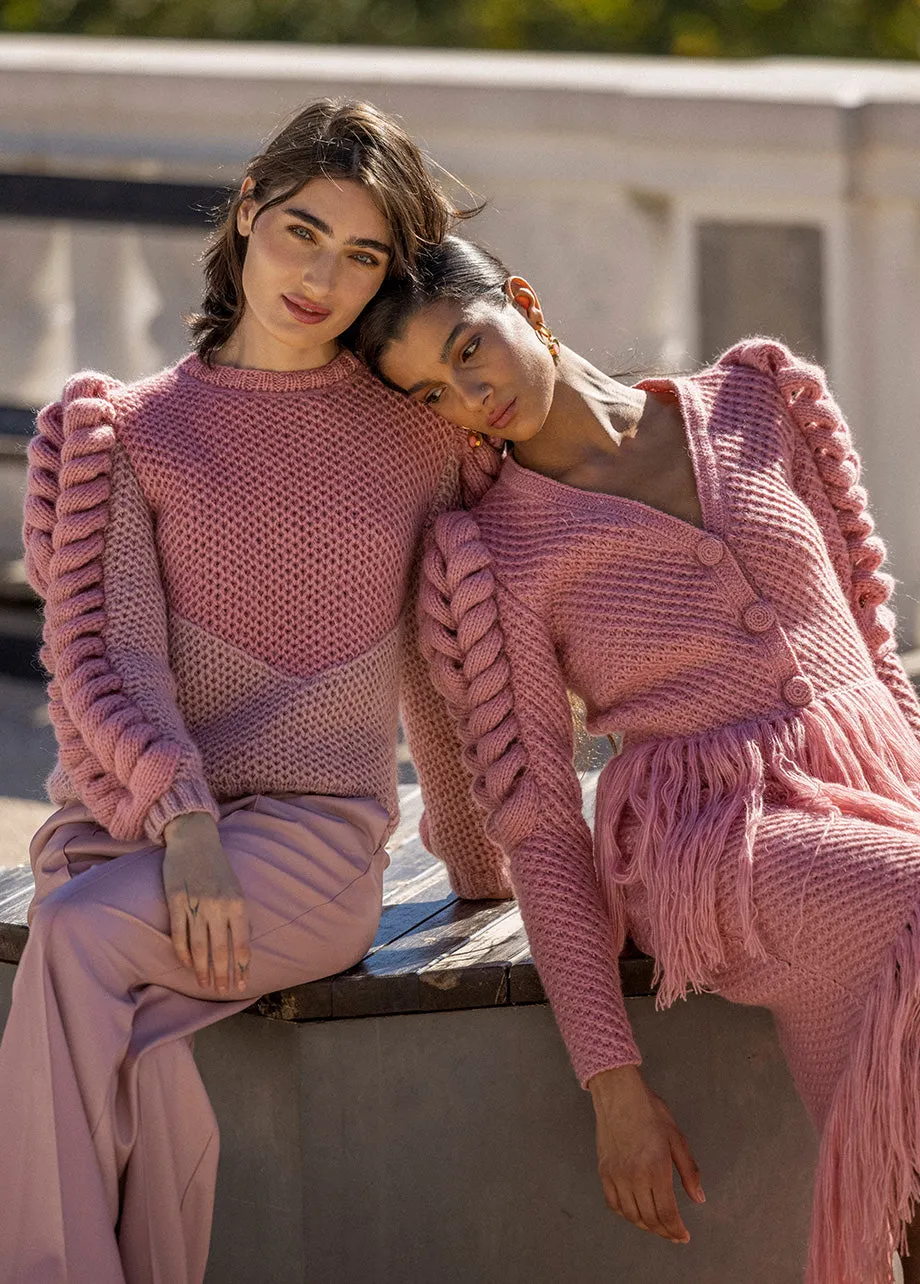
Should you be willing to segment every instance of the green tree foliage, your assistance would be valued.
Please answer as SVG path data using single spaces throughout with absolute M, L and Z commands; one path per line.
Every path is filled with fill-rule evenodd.
M 1 31 L 363 44 L 663 54 L 708 57 L 788 55 L 920 59 L 920 0 L 324 0 L 90 0 L 0 0 Z

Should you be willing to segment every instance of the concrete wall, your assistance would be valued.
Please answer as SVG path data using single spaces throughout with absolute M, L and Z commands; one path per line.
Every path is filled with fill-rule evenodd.
M 628 999 L 628 1010 L 652 1085 L 667 1099 L 700 1164 L 708 1203 L 701 1209 L 680 1198 L 692 1240 L 689 1246 L 674 1246 L 631 1228 L 605 1208 L 596 1175 L 590 1098 L 577 1086 L 548 1008 L 538 1006 L 289 1025 L 243 1014 L 197 1034 L 196 1055 L 217 1112 L 222 1134 L 218 1195 L 207 1284 L 608 1284 L 801 1284 L 815 1149 L 811 1129 L 791 1084 L 767 1013 L 698 996 L 659 1014 L 650 999 Z M 12 967 L 0 964 L 0 1025 L 6 1014 Z
M 861 442 L 879 522 L 903 587 L 900 604 L 906 642 L 917 637 L 913 606 L 920 593 L 920 505 L 915 504 L 920 393 L 920 68 L 904 65 L 816 62 L 711 63 L 660 59 L 133 42 L 0 36 L 0 170 L 228 182 L 265 135 L 301 103 L 320 94 L 358 94 L 398 113 L 438 160 L 489 200 L 489 210 L 468 229 L 535 281 L 558 335 L 609 368 L 680 367 L 711 357 L 723 334 L 770 325 L 823 360 Z M 180 353 L 184 340 L 178 313 L 196 301 L 198 236 L 188 233 L 9 219 L 0 242 L 0 401 L 33 402 L 53 394 L 69 370 L 88 363 L 134 377 Z

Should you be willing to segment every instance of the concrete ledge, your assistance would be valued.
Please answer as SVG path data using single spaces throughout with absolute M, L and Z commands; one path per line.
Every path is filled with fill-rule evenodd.
M 627 1005 L 653 1086 L 666 1098 L 701 1164 L 708 1203 L 700 1210 L 681 1197 L 693 1242 L 674 1247 L 628 1227 L 605 1209 L 595 1174 L 591 1099 L 577 1087 L 549 1011 L 545 1005 L 299 1024 L 264 1021 L 243 1013 L 196 1035 L 196 1055 L 221 1125 L 222 1153 L 208 1284 L 521 1284 L 801 1284 L 815 1149 L 810 1126 L 795 1095 L 767 1014 L 704 995 L 657 1014 L 650 999 L 632 998 Z M 0 965 L 0 1021 L 5 1014 L 14 968 Z

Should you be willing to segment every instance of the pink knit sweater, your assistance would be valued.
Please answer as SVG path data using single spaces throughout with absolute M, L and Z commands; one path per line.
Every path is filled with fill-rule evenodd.
M 158 840 L 171 817 L 198 809 L 217 816 L 217 802 L 253 792 L 292 792 L 375 797 L 397 818 L 395 749 L 400 676 L 404 668 L 404 712 L 428 807 L 426 830 L 432 847 L 488 895 L 510 894 L 498 849 L 483 835 L 481 815 L 472 803 L 455 733 L 415 646 L 414 612 L 403 609 L 413 591 L 421 535 L 436 514 L 478 487 L 463 435 L 384 388 L 347 352 L 320 369 L 289 373 L 210 368 L 194 356 L 153 377 L 127 387 L 99 374 L 79 374 L 42 414 L 31 447 L 24 544 L 30 581 L 46 600 L 44 662 L 51 675 L 49 707 L 61 752 L 48 789 L 56 804 L 80 798 L 115 838 Z
M 882 546 L 873 534 L 849 433 L 820 373 L 774 342 L 753 339 L 730 350 L 715 366 L 689 378 L 645 381 L 644 388 L 674 389 L 682 407 L 704 520 L 703 530 L 633 500 L 574 489 L 506 460 L 499 479 L 473 513 L 446 513 L 436 524 L 421 593 L 422 640 L 435 680 L 458 720 L 492 834 L 505 849 L 536 962 L 581 1081 L 606 1068 L 639 1061 L 622 1000 L 617 961 L 626 928 L 624 888 L 641 884 L 647 893 L 663 1002 L 709 983 L 724 957 L 716 911 L 716 869 L 735 862 L 735 889 L 751 952 L 759 950 L 751 894 L 751 849 L 764 800 L 815 811 L 839 810 L 916 830 L 920 771 L 920 707 L 895 653 Z M 584 698 L 591 734 L 622 733 L 624 750 L 604 768 L 599 784 L 593 849 L 573 764 L 568 687 Z M 453 868 L 458 886 L 474 881 L 463 862 Z

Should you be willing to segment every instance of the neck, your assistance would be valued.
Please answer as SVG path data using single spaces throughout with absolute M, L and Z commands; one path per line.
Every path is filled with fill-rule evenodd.
M 597 459 L 599 455 L 616 455 L 624 439 L 634 435 L 645 406 L 646 393 L 630 387 L 603 373 L 576 353 L 563 347 L 557 369 L 554 395 L 549 413 L 541 429 L 527 441 L 514 444 L 514 457 L 524 466 L 558 479 Z
M 214 363 L 241 369 L 264 370 L 282 372 L 317 369 L 331 362 L 339 352 L 339 345 L 335 339 L 311 348 L 291 347 L 276 341 L 259 330 L 247 324 L 247 315 L 245 311 L 240 323 L 227 341 L 214 356 Z

